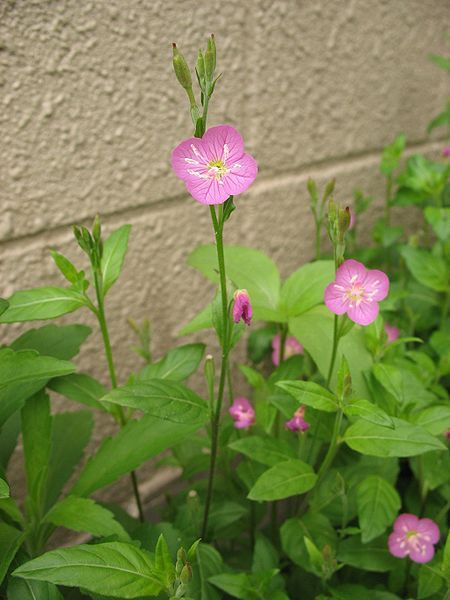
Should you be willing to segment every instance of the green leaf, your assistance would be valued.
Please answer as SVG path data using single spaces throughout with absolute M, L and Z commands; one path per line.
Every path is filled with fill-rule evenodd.
M 447 241 L 450 237 L 450 208 L 440 208 L 428 206 L 424 209 L 424 214 L 427 221 L 432 227 L 437 237 L 442 241 Z
M 10 565 L 21 545 L 26 535 L 14 527 L 0 521 L 0 584 L 1 584 L 7 572 Z
M 9 306 L 9 302 L 2 298 L 0 298 L 0 315 L 1 315 L 6 311 Z
M 69 495 L 60 502 L 53 506 L 51 510 L 44 516 L 44 522 L 49 523 L 79 532 L 86 532 L 96 536 L 105 537 L 113 535 L 117 536 L 121 541 L 129 541 L 129 536 L 120 524 L 115 520 L 114 516 L 110 511 L 94 502 L 93 500 Z
M 428 251 L 408 246 L 403 246 L 400 251 L 402 256 L 405 260 L 408 268 L 417 281 L 425 286 L 437 291 L 446 291 L 448 285 L 448 274 L 445 261 L 441 258 L 432 254 Z
M 319 410 L 327 412 L 336 412 L 338 408 L 337 398 L 331 393 L 320 385 L 310 381 L 282 381 L 275 384 L 279 387 L 291 395 L 301 404 L 305 404 Z
M 105 411 L 105 406 L 99 400 L 107 393 L 107 389 L 100 382 L 88 375 L 84 374 L 73 373 L 69 375 L 55 379 L 52 379 L 48 385 L 49 388 L 67 398 L 71 400 L 93 408 Z
M 227 275 L 232 282 L 240 289 L 244 288 L 248 291 L 252 304 L 254 319 L 276 320 L 277 310 L 280 291 L 280 277 L 276 266 L 273 261 L 260 251 L 242 246 L 225 246 L 224 250 Z M 195 268 L 212 281 L 218 282 L 218 267 L 215 245 L 204 245 L 196 248 L 189 257 L 188 264 Z
M 212 328 L 212 303 L 210 303 L 195 316 L 184 326 L 179 331 L 178 335 L 183 336 L 203 330 Z
M 323 303 L 324 293 L 325 288 L 334 278 L 334 262 L 325 260 L 306 264 L 301 267 L 290 276 L 284 283 L 281 289 L 280 302 L 280 312 L 287 318 L 294 317 L 309 310 L 318 304 Z
M 382 457 L 405 457 L 419 455 L 429 451 L 446 448 L 442 442 L 422 428 L 411 424 L 399 419 L 393 418 L 394 429 L 360 420 L 349 427 L 344 434 L 344 440 L 350 448 L 363 454 Z
M 14 576 L 34 580 L 48 581 L 55 584 L 71 587 L 80 587 L 92 592 L 119 598 L 138 598 L 142 596 L 157 596 L 162 588 L 162 584 L 155 574 L 154 566 L 149 554 L 131 544 L 120 542 L 110 542 L 96 545 L 83 545 L 51 551 L 22 565 L 13 572 Z
M 158 362 L 148 365 L 138 372 L 135 377 L 137 382 L 144 382 L 150 379 L 167 379 L 180 382 L 184 380 L 196 371 L 203 357 L 205 345 L 200 343 L 194 343 L 181 346 L 171 350 Z
M 63 596 L 59 592 L 57 587 L 52 584 L 46 582 L 22 580 L 11 576 L 8 582 L 7 595 L 7 600 L 63 600 Z
M 42 390 L 27 400 L 22 411 L 22 429 L 23 447 L 27 480 L 27 497 L 32 505 L 32 510 L 36 516 L 42 513 L 45 502 L 45 496 L 51 450 L 52 420 L 50 412 L 50 403 L 48 395 Z
M 446 540 L 444 548 L 443 558 L 442 562 L 441 569 L 447 581 L 450 582 L 450 532 L 449 530 Z
M 193 571 L 193 578 L 190 584 L 190 593 L 193 598 L 200 600 L 220 600 L 221 597 L 213 586 L 209 582 L 209 578 L 223 572 L 224 568 L 223 562 L 221 557 L 217 550 L 211 546 L 201 543 L 197 548 L 196 559 L 196 565 Z
M 430 56 L 429 54 L 429 59 L 436 64 L 436 65 L 445 70 L 450 71 L 450 59 L 442 56 L 431 54 Z
M 333 333 L 333 327 L 334 315 L 324 306 L 316 306 L 305 313 L 289 320 L 289 330 L 304 347 L 311 356 L 324 378 L 327 377 L 330 363 Z M 354 393 L 361 397 L 367 396 L 368 392 L 363 373 L 372 366 L 372 358 L 366 347 L 363 328 L 353 328 L 347 335 L 340 340 L 335 363 L 337 366 L 341 364 L 342 356 L 346 357 L 350 368 Z M 332 385 L 334 385 L 336 374 L 332 378 Z
M 253 556 L 252 567 L 252 573 L 262 573 L 269 570 L 278 568 L 279 559 L 277 551 L 275 548 L 263 534 L 257 533 Z
M 115 437 L 104 439 L 95 455 L 90 458 L 84 467 L 72 491 L 76 495 L 87 496 L 96 490 L 113 482 L 121 476 L 136 468 L 145 461 L 155 456 L 178 443 L 195 432 L 198 428 L 198 424 L 175 423 L 167 420 L 162 420 L 151 415 L 146 415 L 139 420 L 130 420 Z
M 403 135 L 399 135 L 392 143 L 386 146 L 383 150 L 382 157 L 380 165 L 380 170 L 382 174 L 387 175 L 392 174 L 394 170 L 398 167 L 401 157 L 405 148 L 406 141 L 406 137 Z
M 443 585 L 443 578 L 432 568 L 425 564 L 420 566 L 418 576 L 418 583 L 417 600 L 422 600 L 438 593 Z
M 90 439 L 94 424 L 93 415 L 88 411 L 59 413 L 53 416 L 51 450 L 49 462 L 46 501 L 47 510 L 54 504 L 83 456 L 83 452 Z
M 4 348 L 0 350 L 0 389 L 1 389 L 13 384 L 30 382 L 38 380 L 44 385 L 47 380 L 53 377 L 58 377 L 73 372 L 75 369 L 74 365 L 69 362 L 56 359 L 52 357 L 41 356 L 34 351 L 23 350 L 16 352 L 8 348 Z
M 51 319 L 74 311 L 82 306 L 86 305 L 86 301 L 82 294 L 71 289 L 52 287 L 43 287 L 39 288 L 31 289 L 16 292 L 8 299 L 9 307 L 0 317 L 0 322 L 5 323 Z
M 73 284 L 77 283 L 79 278 L 78 276 L 78 272 L 76 268 L 69 259 L 60 253 L 54 250 L 49 251 L 56 265 L 59 270 L 68 281 Z
M 9 461 L 13 453 L 16 446 L 21 427 L 20 413 L 18 411 L 10 417 L 2 426 L 0 432 L 0 472 L 6 473 Z
M 446 126 L 450 125 L 450 110 L 445 110 L 432 119 L 428 125 L 427 130 L 428 134 L 429 133 L 434 129 L 437 127 Z
M 314 487 L 317 477 L 311 466 L 297 459 L 290 459 L 279 463 L 264 472 L 258 479 L 248 494 L 249 499 L 257 501 L 269 501 L 281 499 L 304 493 Z
M 209 582 L 233 597 L 243 600 L 247 600 L 253 596 L 248 596 L 252 589 L 250 580 L 248 575 L 244 573 L 221 573 L 221 574 L 210 577 Z
M 383 478 L 377 475 L 372 475 L 363 480 L 358 486 L 356 499 L 358 512 L 359 524 L 362 531 L 361 540 L 364 543 L 371 541 L 383 533 L 393 522 L 401 506 L 401 499 L 395 488 Z
M 10 492 L 9 487 L 6 481 L 1 478 L 0 479 L 0 499 L 8 498 L 10 496 Z
M 225 528 L 246 516 L 248 512 L 247 508 L 236 502 L 227 500 L 221 500 L 223 501 L 213 503 L 210 511 L 209 520 L 209 526 L 214 533 Z
M 161 580 L 164 582 L 164 587 L 167 588 L 172 585 L 176 578 L 175 570 L 167 543 L 162 533 L 158 539 L 155 551 L 155 567 Z
M 443 451 L 430 452 L 418 458 L 410 459 L 410 465 L 418 481 L 421 481 L 425 489 L 429 490 L 433 490 L 448 482 L 450 470 L 450 455 L 447 449 Z
M 347 405 L 343 408 L 345 416 L 358 417 L 372 423 L 388 427 L 394 427 L 393 422 L 390 416 L 378 406 L 364 399 L 351 399 Z
M 295 453 L 289 444 L 280 439 L 269 437 L 263 437 L 252 435 L 235 441 L 229 444 L 230 448 L 247 456 L 253 460 L 268 466 L 273 466 L 279 463 L 295 457 Z
M 247 380 L 250 385 L 255 388 L 264 388 L 266 382 L 262 374 L 257 370 L 252 368 L 245 365 L 239 365 L 239 368 Z
M 199 426 L 203 425 L 208 418 L 208 410 L 205 402 L 191 390 L 182 384 L 174 381 L 159 379 L 151 379 L 144 382 L 127 385 L 113 390 L 103 397 L 102 402 L 125 406 L 140 410 L 161 419 L 183 424 L 190 424 L 195 423 Z
M 362 543 L 359 536 L 353 536 L 339 543 L 337 557 L 338 561 L 356 568 L 376 572 L 386 572 L 398 568 L 398 560 L 391 556 L 388 550 L 387 540 L 384 536 L 367 544 Z
M 103 278 L 103 292 L 105 296 L 108 291 L 118 278 L 124 261 L 128 246 L 128 240 L 131 229 L 131 225 L 124 225 L 111 233 L 104 243 L 103 248 L 103 252 L 101 262 L 101 267 Z
M 38 328 L 29 330 L 16 339 L 10 346 L 14 351 L 23 350 L 36 350 L 40 355 L 49 356 L 63 360 L 69 360 L 79 353 L 80 347 L 92 331 L 89 327 L 82 325 L 70 325 L 62 326 L 51 324 Z
M 441 435 L 448 429 L 450 429 L 450 406 L 446 405 L 436 405 L 424 409 L 419 412 L 412 414 L 410 417 L 411 422 L 422 427 L 430 433 L 434 435 Z

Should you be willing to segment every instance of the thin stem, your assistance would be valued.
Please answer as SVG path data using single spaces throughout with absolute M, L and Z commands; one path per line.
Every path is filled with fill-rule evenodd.
M 339 409 L 336 415 L 332 437 L 330 443 L 328 450 L 320 467 L 318 473 L 318 477 L 317 482 L 319 482 L 327 471 L 331 464 L 333 460 L 336 453 L 339 433 L 340 433 L 341 424 L 342 424 L 343 413 L 341 409 Z
M 105 314 L 102 278 L 101 274 L 94 266 L 93 271 L 95 288 L 97 300 L 97 308 L 96 313 L 102 335 L 105 353 L 108 365 L 112 388 L 117 388 L 117 379 L 108 329 Z M 137 479 L 135 471 L 131 471 L 130 476 L 139 516 L 139 521 L 144 522 L 144 516 L 142 504 L 138 488 Z M 120 426 L 123 427 L 128 422 L 121 406 L 118 406 L 118 415 Z
M 281 328 L 280 338 L 279 355 L 279 366 L 284 361 L 285 353 L 285 349 L 288 330 L 286 325 L 282 325 Z
M 211 445 L 211 453 L 208 482 L 201 536 L 202 539 L 206 539 L 208 520 L 213 491 L 213 486 L 217 456 L 220 419 L 224 391 L 228 368 L 229 336 L 229 320 L 226 282 L 225 263 L 223 245 L 223 208 L 220 204 L 218 220 L 215 208 L 212 204 L 210 208 L 216 242 L 216 246 L 219 269 L 222 307 L 223 334 L 221 342 L 222 350 L 220 378 L 217 399 L 212 418 Z
M 335 363 L 337 352 L 339 342 L 338 327 L 338 315 L 334 314 L 333 344 L 331 357 L 326 386 L 329 387 Z
M 315 223 L 316 227 L 315 235 L 316 251 L 316 260 L 320 260 L 321 256 L 321 221 L 317 219 Z

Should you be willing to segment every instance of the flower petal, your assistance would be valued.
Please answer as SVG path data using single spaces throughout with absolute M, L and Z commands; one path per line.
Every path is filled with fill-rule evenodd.
M 333 282 L 325 288 L 324 297 L 324 301 L 326 306 L 334 313 L 338 315 L 344 314 L 348 308 L 348 300 L 345 294 L 345 290 L 341 285 L 336 282 Z
M 355 283 L 361 283 L 365 278 L 367 274 L 367 270 L 365 266 L 361 263 L 353 259 L 348 259 L 337 269 L 336 274 L 335 282 L 345 287 L 349 287 Z
M 409 548 L 403 535 L 395 532 L 391 533 L 388 539 L 388 544 L 389 552 L 394 556 L 399 558 L 403 558 L 409 554 Z
M 362 285 L 365 291 L 365 295 L 370 294 L 371 298 L 376 301 L 380 301 L 384 299 L 388 295 L 389 289 L 389 280 L 386 274 L 379 270 L 369 270 L 366 275 L 366 276 Z
M 235 196 L 245 191 L 253 182 L 258 172 L 257 164 L 254 158 L 248 154 L 243 154 L 239 160 L 234 162 L 228 161 L 228 165 L 229 171 L 222 178 L 224 188 L 228 196 Z
M 427 518 L 424 518 L 419 520 L 417 527 L 417 531 L 423 536 L 427 536 L 429 539 L 424 540 L 431 543 L 435 544 L 439 541 L 440 537 L 440 533 L 439 528 L 435 522 L 431 519 Z
M 183 141 L 173 150 L 171 159 L 172 167 L 177 176 L 182 179 L 187 181 L 191 180 L 199 175 L 207 172 L 207 159 L 204 153 L 201 139 L 193 137 Z M 192 174 L 197 172 L 197 175 Z
M 370 324 L 375 321 L 379 313 L 379 306 L 377 302 L 367 302 L 363 300 L 358 305 L 355 303 L 349 306 L 347 312 L 348 317 L 357 324 L 365 326 Z
M 408 513 L 404 513 L 399 515 L 395 521 L 393 526 L 394 532 L 405 534 L 409 531 L 416 531 L 418 526 L 419 521 L 418 517 L 412 514 Z
M 187 189 L 192 196 L 201 203 L 210 205 L 223 203 L 228 199 L 229 195 L 224 189 L 224 186 L 219 184 L 219 182 L 215 179 L 211 179 L 193 178 L 192 180 L 186 181 L 186 185 Z
M 242 137 L 236 129 L 229 125 L 219 125 L 210 128 L 206 131 L 202 139 L 204 148 L 209 160 L 221 160 L 228 164 L 238 161 L 244 155 L 244 143 Z
M 429 544 L 426 543 L 415 546 L 410 549 L 409 555 L 412 561 L 419 563 L 426 563 L 432 560 L 435 552 L 434 547 L 431 543 Z

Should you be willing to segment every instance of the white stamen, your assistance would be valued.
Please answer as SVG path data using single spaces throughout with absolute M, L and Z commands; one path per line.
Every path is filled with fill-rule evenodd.
M 186 163 L 195 165 L 199 165 L 200 163 L 197 161 L 193 159 L 190 158 L 186 158 L 184 159 Z
M 227 161 L 229 154 L 229 149 L 228 144 L 225 143 L 224 145 L 223 160 L 225 162 Z

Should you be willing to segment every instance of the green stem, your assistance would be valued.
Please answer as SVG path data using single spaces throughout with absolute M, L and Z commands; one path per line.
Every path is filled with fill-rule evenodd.
M 316 227 L 315 237 L 316 251 L 316 260 L 320 260 L 321 256 L 321 221 L 317 219 L 315 223 Z
M 328 373 L 326 386 L 329 388 L 332 375 L 335 363 L 337 352 L 339 342 L 338 327 L 338 315 L 334 314 L 334 318 L 333 341 L 333 345 L 329 369 Z
M 216 246 L 219 269 L 222 307 L 223 335 L 221 342 L 222 350 L 221 367 L 217 400 L 214 409 L 212 419 L 211 444 L 211 452 L 208 482 L 202 528 L 201 534 L 201 538 L 205 540 L 207 531 L 209 513 L 213 492 L 213 486 L 217 456 L 220 419 L 224 391 L 228 368 L 229 336 L 229 318 L 226 282 L 225 263 L 223 245 L 223 208 L 220 204 L 219 211 L 219 219 L 217 218 L 215 207 L 211 204 L 210 209 L 216 242 Z
M 107 361 L 110 377 L 112 388 L 117 388 L 117 379 L 108 329 L 106 319 L 104 304 L 104 300 L 102 276 L 94 266 L 93 271 L 95 288 L 97 300 L 97 306 L 96 313 L 102 335 L 105 353 Z M 131 471 L 130 476 L 139 516 L 139 521 L 144 522 L 144 516 L 142 504 L 138 488 L 137 478 L 135 471 Z M 128 422 L 121 406 L 118 406 L 118 417 L 121 428 Z
M 340 408 L 336 414 L 332 437 L 330 443 L 328 450 L 320 467 L 318 473 L 318 477 L 317 482 L 319 482 L 327 471 L 331 464 L 333 460 L 336 453 L 339 435 L 342 422 L 343 414 L 342 410 Z

